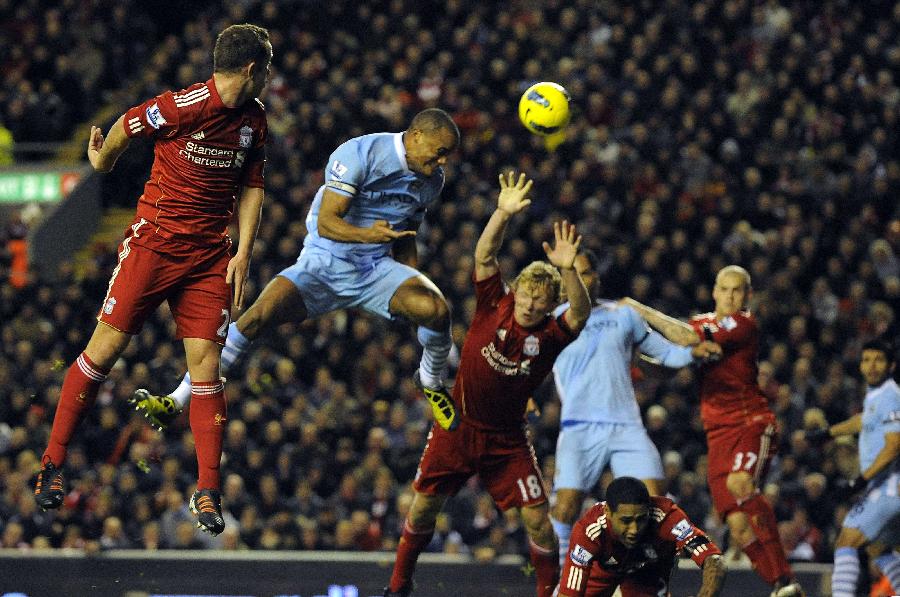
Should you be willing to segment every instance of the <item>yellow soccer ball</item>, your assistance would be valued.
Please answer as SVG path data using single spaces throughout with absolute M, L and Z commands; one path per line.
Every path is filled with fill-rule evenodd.
M 569 102 L 570 96 L 564 87 L 556 83 L 550 82 L 539 82 L 528 88 L 523 94 L 519 102 L 519 117 L 524 126 L 533 133 L 542 136 L 548 136 L 558 132 L 566 126 L 570 118 Z

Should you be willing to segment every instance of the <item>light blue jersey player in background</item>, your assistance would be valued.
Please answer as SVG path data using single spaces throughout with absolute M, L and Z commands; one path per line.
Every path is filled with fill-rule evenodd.
M 558 356 L 553 369 L 557 390 L 561 403 L 561 428 L 557 443 L 554 482 L 555 500 L 551 520 L 559 539 L 561 563 L 566 556 L 573 524 L 579 519 L 584 496 L 593 489 L 608 464 L 615 477 L 630 476 L 642 479 L 651 494 L 660 495 L 663 470 L 659 453 L 643 426 L 630 375 L 634 348 L 666 367 L 678 368 L 721 354 L 721 348 L 713 342 L 703 342 L 692 347 L 673 344 L 651 329 L 636 311 L 630 307 L 596 298 L 599 285 L 596 270 L 596 257 L 589 251 L 577 256 L 574 266 L 588 289 L 595 304 L 587 323 L 577 339 Z
M 259 297 L 235 323 L 228 324 L 228 315 L 223 312 L 223 326 L 228 328 L 221 364 L 223 375 L 260 335 L 286 322 L 298 322 L 339 309 L 357 307 L 388 319 L 404 317 L 418 326 L 417 336 L 424 350 L 415 381 L 431 404 L 436 421 L 445 429 L 454 429 L 459 420 L 443 382 L 451 343 L 449 306 L 439 289 L 415 268 L 417 257 L 415 235 L 429 204 L 438 199 L 444 183 L 443 165 L 459 143 L 459 130 L 446 111 L 429 109 L 416 114 L 406 132 L 372 134 L 350 139 L 333 151 L 325 168 L 325 184 L 318 190 L 306 219 L 308 234 L 297 262 L 279 273 L 264 289 Z M 155 396 L 140 388 L 131 400 L 158 429 L 167 426 L 190 400 L 190 380 L 186 374 L 180 386 L 168 396 Z
M 834 567 L 832 577 L 832 597 L 855 597 L 860 572 L 859 549 L 867 546 L 870 556 L 896 590 L 900 585 L 900 556 L 892 552 L 881 555 L 884 545 L 895 546 L 900 529 L 896 528 L 900 509 L 900 412 L 900 387 L 892 377 L 895 367 L 895 352 L 889 344 L 878 340 L 863 344 L 859 368 L 867 386 L 862 412 L 819 432 L 806 432 L 807 439 L 813 441 L 841 435 L 859 434 L 859 452 L 860 476 L 849 484 L 847 498 L 860 491 L 865 492 L 854 504 L 844 519 L 842 528 L 835 543 Z

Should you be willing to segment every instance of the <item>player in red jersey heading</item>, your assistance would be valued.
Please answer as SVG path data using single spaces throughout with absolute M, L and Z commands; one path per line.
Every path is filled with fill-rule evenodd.
M 554 245 L 542 243 L 549 263 L 535 261 L 522 270 L 508 291 L 501 278 L 497 256 L 509 218 L 528 207 L 532 181 L 509 174 L 500 176 L 499 203 L 476 244 L 474 276 L 477 309 L 465 340 L 453 392 L 453 400 L 461 414 L 461 423 L 455 432 L 446 432 L 437 425 L 432 427 L 413 486 L 415 494 L 398 547 L 395 566 L 385 596 L 407 595 L 411 592 L 414 563 L 433 535 L 436 517 L 448 497 L 457 493 L 470 477 L 477 473 L 500 509 L 518 508 L 530 540 L 531 559 L 536 571 L 538 597 L 549 597 L 557 581 L 559 565 L 556 540 L 549 518 L 546 488 L 533 450 L 523 428 L 527 400 L 551 370 L 556 357 L 578 335 L 590 313 L 590 298 L 574 264 L 581 239 L 568 222 L 554 223 Z M 560 301 L 561 283 L 567 288 L 570 308 L 556 318 L 550 314 Z
M 591 507 L 574 526 L 560 580 L 558 596 L 611 597 L 619 587 L 623 597 L 655 597 L 668 594 L 669 579 L 676 564 L 676 556 L 684 550 L 703 571 L 703 581 L 697 597 L 714 597 L 720 594 L 725 574 L 725 567 L 719 548 L 687 516 L 672 500 L 662 497 L 650 496 L 646 487 L 640 480 L 632 477 L 618 477 L 607 487 L 606 500 Z
M 224 529 L 219 496 L 219 466 L 226 409 L 219 363 L 232 305 L 240 307 L 263 202 L 263 173 L 267 127 L 263 106 L 257 98 L 265 86 L 273 52 L 266 29 L 244 23 L 228 27 L 219 34 L 214 49 L 213 78 L 178 92 L 168 91 L 126 111 L 111 128 L 106 139 L 97 127 L 92 127 L 87 156 L 95 171 L 109 172 L 135 136 L 154 140 L 154 162 L 133 222 L 119 248 L 119 259 L 97 318 L 99 322 L 83 352 L 67 372 L 35 491 L 36 502 L 44 509 L 59 508 L 65 498 L 62 471 L 68 445 L 83 414 L 92 405 L 109 370 L 148 317 L 164 301 L 168 301 L 177 327 L 177 338 L 183 339 L 195 402 L 189 417 L 198 459 L 198 488 L 191 500 L 191 509 L 198 514 L 198 527 L 215 535 Z M 236 201 L 240 242 L 233 258 L 227 229 L 235 214 Z
M 772 506 L 760 492 L 760 485 L 776 452 L 775 436 L 776 419 L 757 381 L 759 330 L 755 319 L 747 308 L 751 293 L 750 274 L 738 265 L 729 265 L 718 272 L 713 290 L 715 312 L 695 316 L 689 324 L 670 317 L 631 299 L 624 300 L 642 314 L 648 322 L 671 340 L 695 344 L 703 340 L 714 341 L 724 349 L 721 359 L 703 364 L 699 369 L 700 381 L 701 416 L 707 436 L 709 458 L 708 480 L 714 507 L 727 523 L 732 538 L 748 556 L 758 574 L 773 587 L 772 597 L 793 597 L 802 594 L 782 547 Z

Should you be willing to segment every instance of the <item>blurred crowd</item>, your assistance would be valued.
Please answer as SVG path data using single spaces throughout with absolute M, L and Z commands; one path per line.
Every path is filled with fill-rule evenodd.
M 552 219 L 570 218 L 600 257 L 604 296 L 630 296 L 679 317 L 710 310 L 713 274 L 727 263 L 741 263 L 753 276 L 753 309 L 762 327 L 760 382 L 780 420 L 780 451 L 765 488 L 779 516 L 783 542 L 794 560 L 827 561 L 847 505 L 834 502 L 832 488 L 857 475 L 856 445 L 848 438 L 818 449 L 804 442 L 802 430 L 840 421 L 859 410 L 864 390 L 856 370 L 860 344 L 874 337 L 896 338 L 900 286 L 899 139 L 900 3 L 768 0 L 599 2 L 595 0 L 489 3 L 466 0 L 309 3 L 248 0 L 201 14 L 175 35 L 157 36 L 140 19 L 121 29 L 113 11 L 89 22 L 103 36 L 67 47 L 106 56 L 104 73 L 135 92 L 129 103 L 209 77 L 215 32 L 234 22 L 252 22 L 270 28 L 275 56 L 266 104 L 271 134 L 266 175 L 268 199 L 252 262 L 251 296 L 299 254 L 305 232 L 303 218 L 320 183 L 328 155 L 344 139 L 369 132 L 402 130 L 417 110 L 435 105 L 452 113 L 463 140 L 449 167 L 442 200 L 431 209 L 418 235 L 421 267 L 453 304 L 455 341 L 461 344 L 475 305 L 471 279 L 473 245 L 495 202 L 497 172 L 513 167 L 536 179 L 530 213 L 514 221 L 500 255 L 505 275 L 538 258 Z M 409 324 L 384 322 L 358 312 L 340 312 L 300 325 L 286 325 L 259 346 L 228 380 L 223 500 L 228 519 L 227 532 L 214 539 L 196 532 L 186 506 L 196 465 L 187 417 L 160 436 L 134 415 L 125 401 L 138 386 L 161 392 L 173 389 L 186 365 L 166 308 L 151 318 L 110 375 L 64 466 L 71 491 L 60 513 L 36 512 L 29 485 L 48 434 L 64 370 L 85 345 L 116 257 L 114 247 L 105 247 L 79 276 L 64 262 L 57 284 L 38 279 L 26 289 L 0 288 L 0 547 L 306 549 L 378 550 L 394 548 L 411 498 L 410 487 L 431 417 L 411 380 L 421 351 Z M 666 375 L 636 360 L 635 385 L 649 431 L 664 457 L 668 488 L 692 518 L 728 544 L 710 511 L 695 373 L 689 368 Z M 441 516 L 431 551 L 469 551 L 479 557 L 528 552 L 520 521 L 499 513 L 474 479 Z M 535 80 L 561 82 L 572 94 L 573 119 L 558 144 L 530 135 L 516 120 L 517 97 Z M 551 383 L 536 396 L 543 409 L 531 432 L 549 483 L 560 409 Z M 137 77 L 116 69 L 116 40 L 135 36 L 128 27 L 142 27 L 148 58 Z M 77 99 L 61 98 L 73 121 L 87 116 L 85 98 L 101 95 L 103 76 L 79 80 Z M 122 168 L 146 178 L 146 154 L 126 152 Z M 31 13 L 37 45 L 55 12 Z M 18 86 L 41 86 L 41 77 L 24 68 Z M 0 102 L 8 121 L 12 97 L 7 84 Z M 133 205 L 139 188 L 118 198 Z

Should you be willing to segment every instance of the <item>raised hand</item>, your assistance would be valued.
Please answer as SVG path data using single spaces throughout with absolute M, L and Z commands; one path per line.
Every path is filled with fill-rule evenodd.
M 532 202 L 527 196 L 533 185 L 533 181 L 526 178 L 525 174 L 521 173 L 516 181 L 514 172 L 510 171 L 505 175 L 501 173 L 499 179 L 501 189 L 498 199 L 498 209 L 511 215 L 519 212 L 527 208 Z
M 565 220 L 561 222 L 554 222 L 553 226 L 554 234 L 554 247 L 545 241 L 542 245 L 547 257 L 551 264 L 561 269 L 569 269 L 573 268 L 575 259 L 578 253 L 578 248 L 582 240 L 582 236 L 577 234 L 574 224 L 570 224 Z
M 721 347 L 719 344 L 709 341 L 703 341 L 692 348 L 691 353 L 695 358 L 707 361 L 714 361 L 720 359 L 723 352 Z
M 104 136 L 100 128 L 92 125 L 88 144 L 87 153 L 89 161 L 93 167 L 97 168 L 98 165 L 99 155 L 104 143 Z

